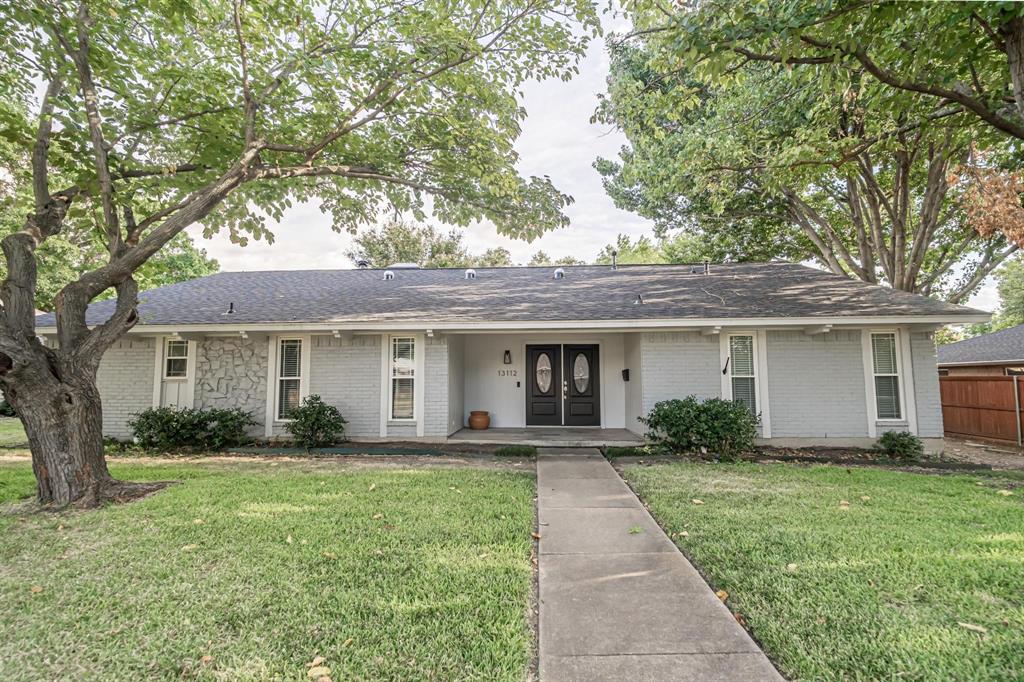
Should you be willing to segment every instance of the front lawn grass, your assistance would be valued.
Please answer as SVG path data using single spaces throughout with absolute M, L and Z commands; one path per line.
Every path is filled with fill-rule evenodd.
M 21 421 L 16 417 L 0 417 L 0 448 L 21 447 L 27 445 L 27 438 Z
M 113 465 L 112 474 L 126 480 L 177 480 L 182 482 L 136 503 L 81 513 L 26 513 L 24 504 L 8 504 L 0 514 L 0 676 L 1 680 L 91 679 L 311 680 L 307 665 L 320 655 L 332 680 L 523 680 L 534 648 L 527 617 L 532 581 L 530 558 L 534 485 L 532 474 L 489 470 L 424 468 L 303 471 L 287 465 Z M 34 484 L 28 464 L 0 464 L 0 497 L 9 500 L 33 495 Z
M 894 679 L 923 680 L 1024 679 L 1024 489 L 1001 495 L 1010 483 L 990 477 L 926 475 L 877 469 L 787 465 L 673 463 L 626 468 L 626 476 L 664 528 L 717 588 L 729 592 L 727 604 L 745 620 L 758 640 L 788 678 L 808 680 Z

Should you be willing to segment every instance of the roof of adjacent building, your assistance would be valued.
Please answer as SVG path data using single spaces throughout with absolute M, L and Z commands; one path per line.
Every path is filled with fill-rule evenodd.
M 802 265 L 786 263 L 713 264 L 706 275 L 702 265 L 565 266 L 563 278 L 555 278 L 556 267 L 475 268 L 476 277 L 468 280 L 463 269 L 393 269 L 393 279 L 386 279 L 384 270 L 368 269 L 224 272 L 140 293 L 140 326 L 281 323 L 333 323 L 346 324 L 427 321 L 441 323 L 564 321 L 763 319 L 910 316 L 961 320 L 987 313 L 876 285 L 871 285 Z M 100 324 L 112 314 L 114 301 L 101 301 L 89 306 L 88 324 Z M 38 327 L 53 327 L 53 315 L 40 316 Z
M 939 365 L 948 364 L 993 364 L 1024 361 L 1024 324 L 979 336 L 939 347 L 937 351 Z

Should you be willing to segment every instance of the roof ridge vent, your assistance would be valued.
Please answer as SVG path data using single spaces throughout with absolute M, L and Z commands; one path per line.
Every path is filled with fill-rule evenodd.
M 370 262 L 365 259 L 360 259 L 356 261 L 356 267 L 361 270 L 369 269 Z
M 391 270 L 386 270 L 384 273 L 384 280 L 393 280 L 395 277 L 395 273 Z
M 477 275 L 476 270 L 472 268 L 467 268 L 464 273 L 464 278 L 468 280 L 476 279 Z
M 560 267 L 554 270 L 553 277 L 555 279 L 563 279 L 565 276 L 565 272 L 564 268 Z

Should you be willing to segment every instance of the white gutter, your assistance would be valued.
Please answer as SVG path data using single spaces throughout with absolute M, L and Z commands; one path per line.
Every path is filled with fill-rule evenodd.
M 499 321 L 485 321 L 467 322 L 428 320 L 401 320 L 374 322 L 343 321 L 333 322 L 295 322 L 190 324 L 138 324 L 130 330 L 130 334 L 157 334 L 199 332 L 211 333 L 272 332 L 276 331 L 326 333 L 353 331 L 367 332 L 418 331 L 429 329 L 451 333 L 468 333 L 494 331 L 597 330 L 612 331 L 673 331 L 698 330 L 709 327 L 732 328 L 771 328 L 818 327 L 830 324 L 833 329 L 847 327 L 907 325 L 907 324 L 940 326 L 948 324 L 961 324 L 990 321 L 990 314 L 971 315 L 935 315 L 845 316 L 784 318 L 772 317 L 750 318 L 698 318 L 599 320 Z M 56 327 L 38 327 L 37 334 L 56 334 Z
M 941 368 L 948 367 L 971 366 L 1000 365 L 1015 364 L 1024 365 L 1024 359 L 1008 359 L 1006 360 L 991 360 L 977 361 L 955 362 L 938 362 L 937 367 Z

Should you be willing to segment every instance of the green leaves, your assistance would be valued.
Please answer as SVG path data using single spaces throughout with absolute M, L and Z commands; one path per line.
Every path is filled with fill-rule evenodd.
M 246 90 L 256 105 L 251 135 L 262 148 L 251 168 L 361 168 L 360 174 L 341 171 L 281 177 L 272 172 L 251 172 L 203 221 L 207 234 L 226 229 L 236 243 L 272 238 L 264 215 L 277 220 L 292 201 L 317 200 L 332 214 L 334 229 L 349 229 L 376 220 L 382 210 L 431 212 L 441 221 L 459 226 L 490 218 L 504 235 L 528 239 L 567 223 L 562 209 L 571 201 L 546 179 L 519 176 L 513 144 L 526 114 L 514 95 L 527 78 L 569 78 L 599 25 L 593 3 L 580 0 L 512 0 L 459 2 L 392 0 L 340 4 L 322 0 L 241 4 L 236 22 L 233 3 L 223 0 L 199 4 L 176 1 L 99 0 L 89 3 L 88 58 L 97 85 L 103 132 L 110 156 L 117 209 L 131 207 L 140 221 L 155 214 L 154 227 L 189 195 L 231 170 L 243 154 L 246 138 Z M 67 83 L 57 102 L 49 162 L 59 176 L 94 191 L 96 172 L 76 74 L 52 27 L 62 36 L 76 36 L 76 16 L 62 5 L 52 12 L 18 9 L 0 19 L 0 113 L 4 144 L 12 145 L 24 161 L 32 148 L 37 106 L 31 84 L 58 75 Z M 186 173 L 160 173 L 159 169 L 185 163 L 195 169 Z M 17 182 L 30 181 L 23 165 Z

